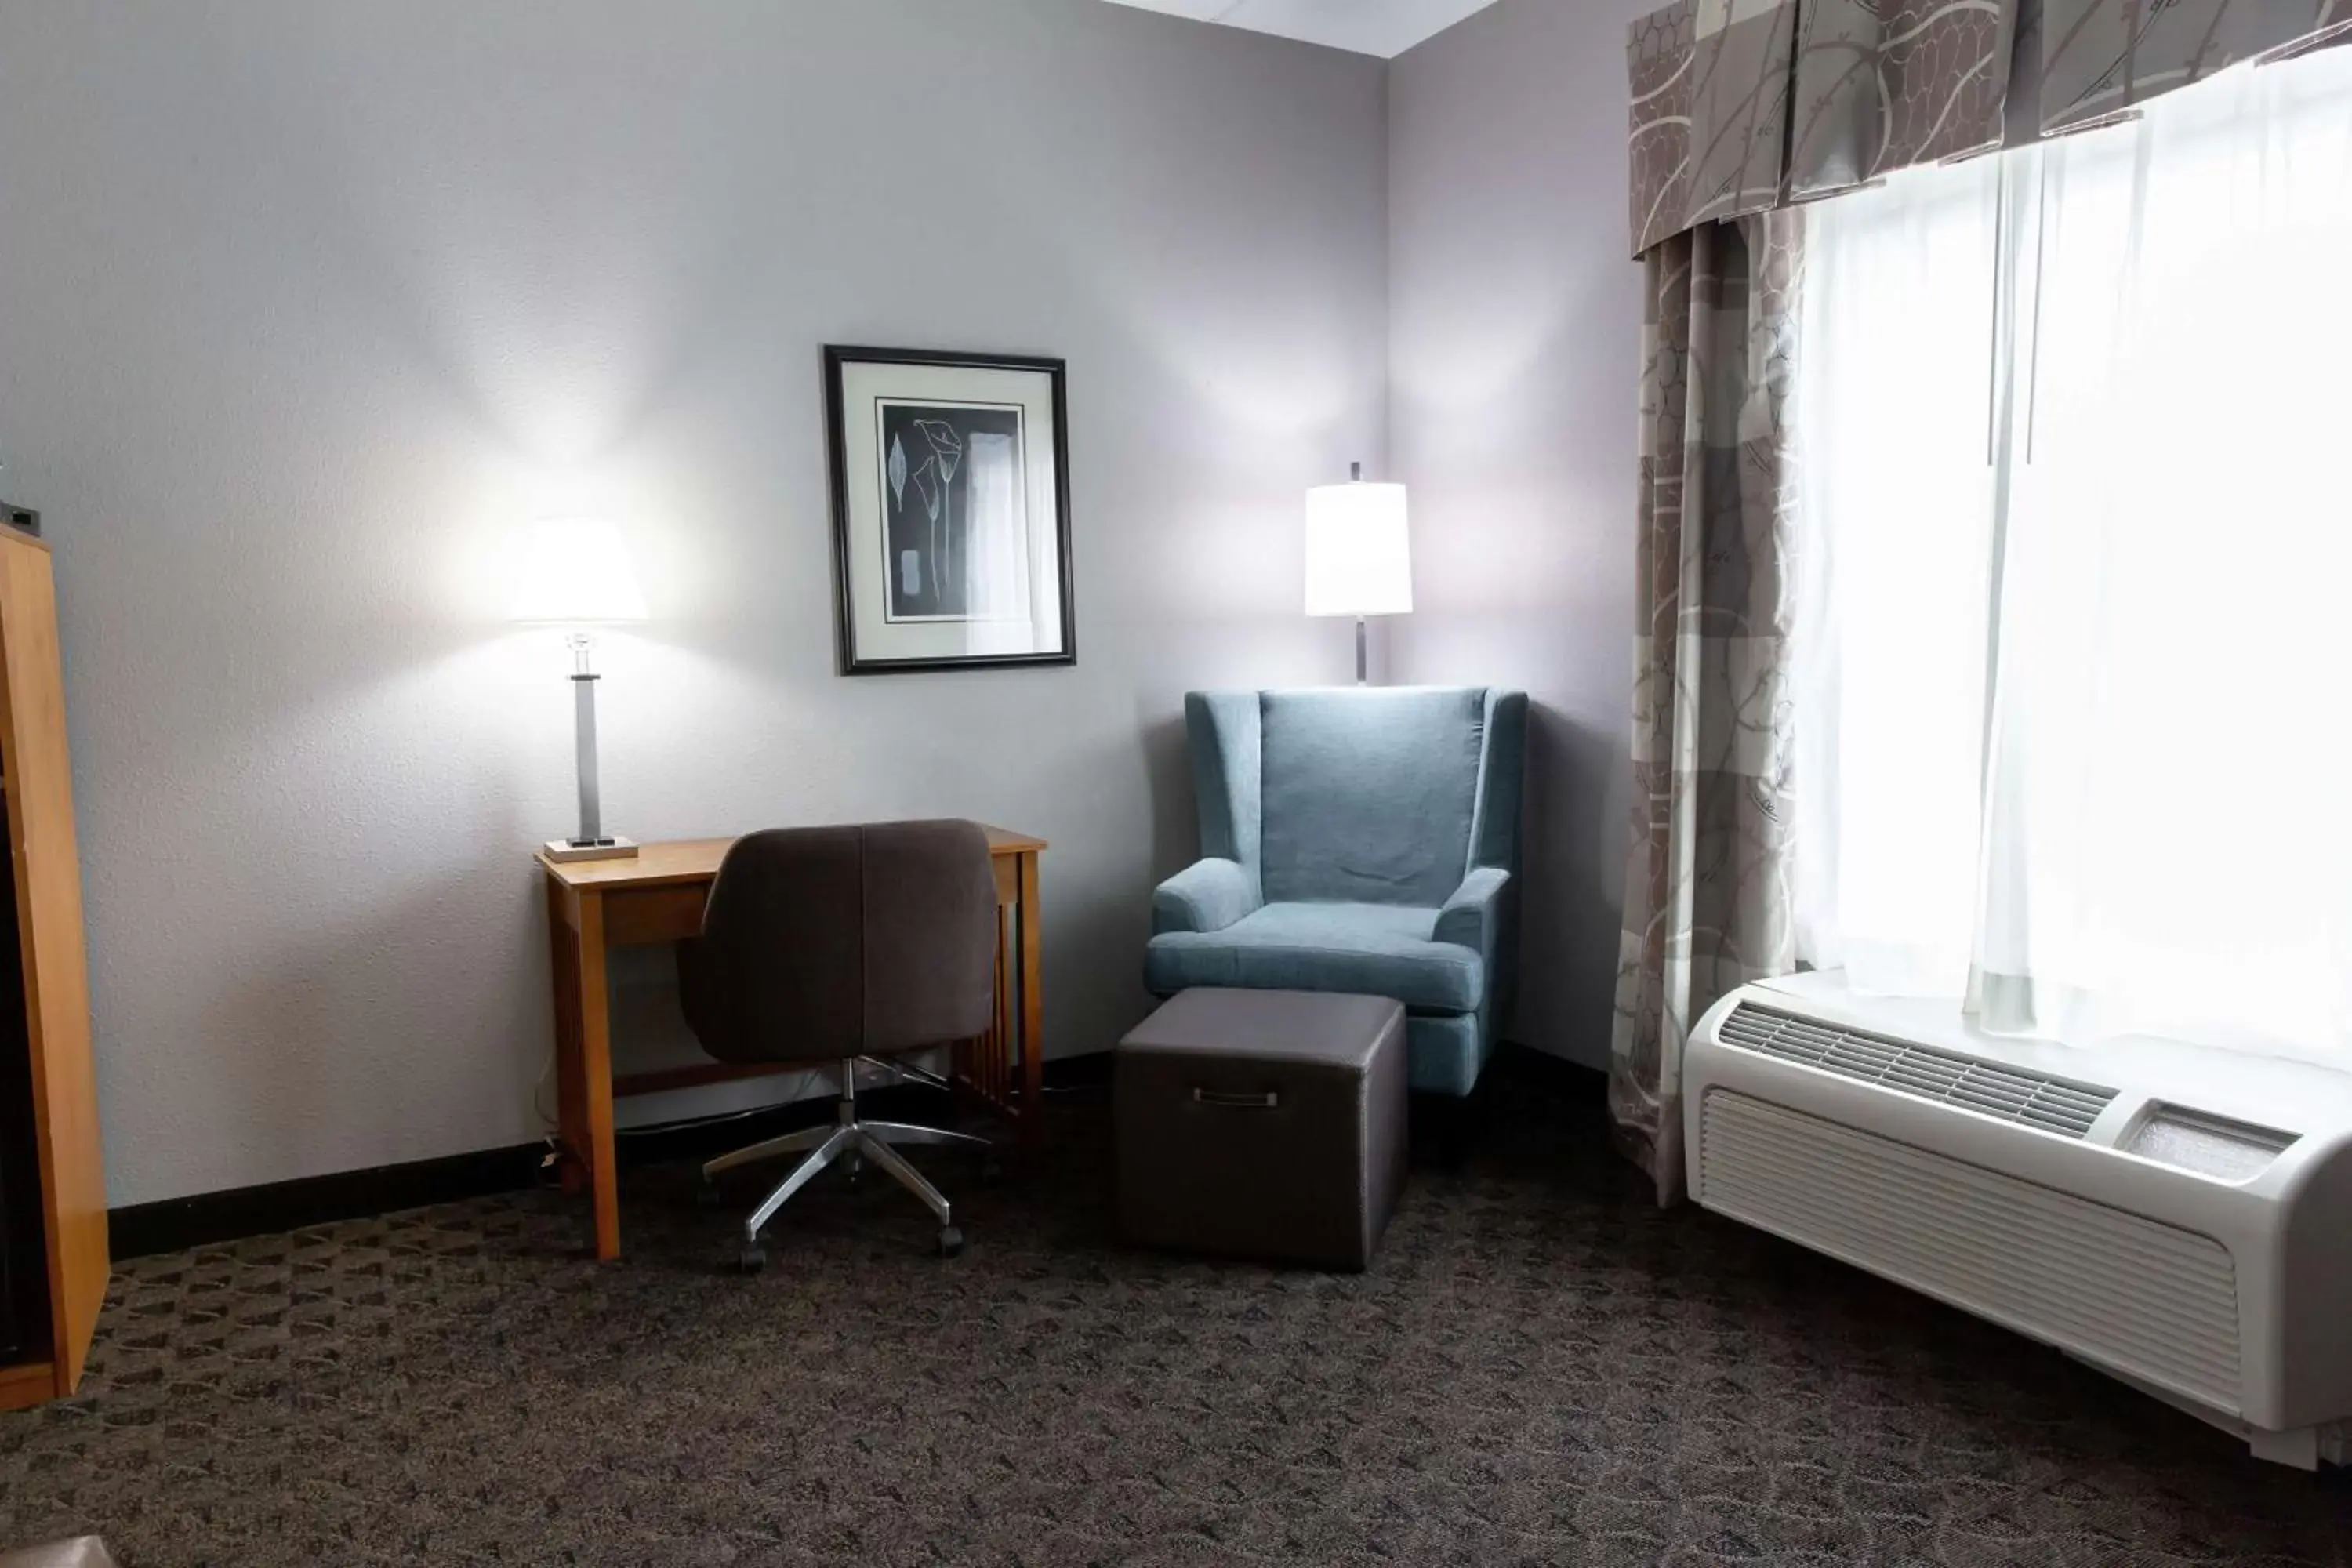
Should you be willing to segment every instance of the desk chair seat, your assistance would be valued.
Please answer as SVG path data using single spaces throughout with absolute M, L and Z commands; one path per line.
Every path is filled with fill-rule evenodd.
M 985 834 L 969 821 L 928 821 L 754 832 L 733 844 L 714 879 L 700 937 L 677 946 L 681 998 L 688 1023 L 707 1052 L 722 1061 L 836 1067 L 842 1085 L 835 1121 L 722 1155 L 704 1165 L 705 1182 L 735 1166 L 791 1152 L 804 1156 L 743 1223 L 740 1262 L 749 1270 L 764 1264 L 760 1234 L 782 1205 L 829 1164 L 872 1161 L 928 1205 L 940 1221 L 939 1248 L 951 1258 L 963 1245 L 948 1201 L 897 1148 L 925 1143 L 990 1151 L 987 1140 L 938 1129 L 859 1119 L 856 1103 L 856 1062 L 930 1051 L 984 1033 L 994 1004 L 997 901 Z

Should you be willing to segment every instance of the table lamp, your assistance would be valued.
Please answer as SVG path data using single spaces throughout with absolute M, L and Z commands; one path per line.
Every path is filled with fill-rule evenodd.
M 1356 681 L 1360 686 L 1367 681 L 1367 616 L 1411 613 L 1412 598 L 1406 488 L 1401 484 L 1362 482 L 1360 463 L 1355 463 L 1349 483 L 1315 487 L 1307 491 L 1305 609 L 1309 616 L 1354 616 L 1356 620 Z
M 574 658 L 573 683 L 575 704 L 579 826 L 576 837 L 548 840 L 543 848 L 548 859 L 560 862 L 635 857 L 638 847 L 630 839 L 604 834 L 601 823 L 595 721 L 595 675 L 591 667 L 594 626 L 646 620 L 646 609 L 625 543 L 613 523 L 597 518 L 541 518 L 532 524 L 510 615 L 518 622 L 564 626 Z

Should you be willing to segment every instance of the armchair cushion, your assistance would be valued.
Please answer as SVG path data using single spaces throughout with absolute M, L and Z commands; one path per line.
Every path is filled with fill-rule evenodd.
M 1486 965 L 1481 952 L 1466 945 L 1432 940 L 1439 911 L 1426 907 L 1335 902 L 1279 902 L 1266 904 L 1221 930 L 1211 931 L 1166 931 L 1153 938 L 1147 952 L 1146 978 L 1150 989 L 1165 996 L 1194 986 L 1269 988 L 1360 994 L 1392 997 L 1413 1010 L 1441 1013 L 1475 1013 L 1486 996 Z
M 1370 688 L 1337 693 L 1270 691 L 1262 695 L 1262 884 L 1266 900 L 1370 902 L 1433 909 L 1459 885 L 1468 863 L 1484 737 L 1485 693 L 1475 689 Z
M 1171 931 L 1213 932 L 1229 927 L 1260 907 L 1249 873 L 1235 860 L 1210 857 L 1198 861 L 1160 885 L 1153 896 L 1152 912 L 1154 934 Z

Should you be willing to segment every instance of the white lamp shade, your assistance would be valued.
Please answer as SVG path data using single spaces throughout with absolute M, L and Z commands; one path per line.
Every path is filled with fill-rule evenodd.
M 646 620 L 648 614 L 629 551 L 618 529 L 610 521 L 593 518 L 562 517 L 540 519 L 530 525 L 518 571 L 509 618 L 525 622 L 581 625 Z
M 1352 482 L 1309 489 L 1306 507 L 1306 614 L 1317 616 L 1365 616 L 1410 613 L 1412 608 L 1406 489 L 1402 484 Z

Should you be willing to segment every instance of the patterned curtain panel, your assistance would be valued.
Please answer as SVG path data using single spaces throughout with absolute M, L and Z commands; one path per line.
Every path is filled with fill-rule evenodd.
M 2000 146 L 2017 8 L 2010 0 L 1805 0 L 1796 42 L 1789 190 L 1791 200 L 1826 195 L 1864 184 L 1897 170 Z
M 1683 1195 L 1680 1059 L 1686 1035 L 1710 1004 L 1740 984 L 1792 970 L 1795 952 L 1789 856 L 1792 818 L 1786 653 L 1793 622 L 1795 462 L 1790 438 L 1803 229 L 1801 211 L 1785 210 L 1679 233 L 1648 250 L 1639 478 L 1637 657 L 1633 749 L 1637 795 L 1613 1030 L 1610 1100 L 1622 1144 L 1656 1181 L 1662 1204 Z
M 2352 23 L 2352 0 L 2042 0 L 2041 128 L 2045 135 L 2095 121 L 2229 67 Z
M 1629 117 L 1629 150 L 1633 173 L 1631 214 L 1636 254 L 1698 223 L 1770 209 L 1781 202 L 1798 0 L 1682 0 L 1633 24 L 1628 34 L 1633 98 Z
M 1704 222 L 1738 216 L 1857 186 L 1902 169 L 2084 127 L 2245 59 L 2352 41 L 2352 0 L 1677 0 L 1629 28 L 1631 218 L 1634 255 Z

